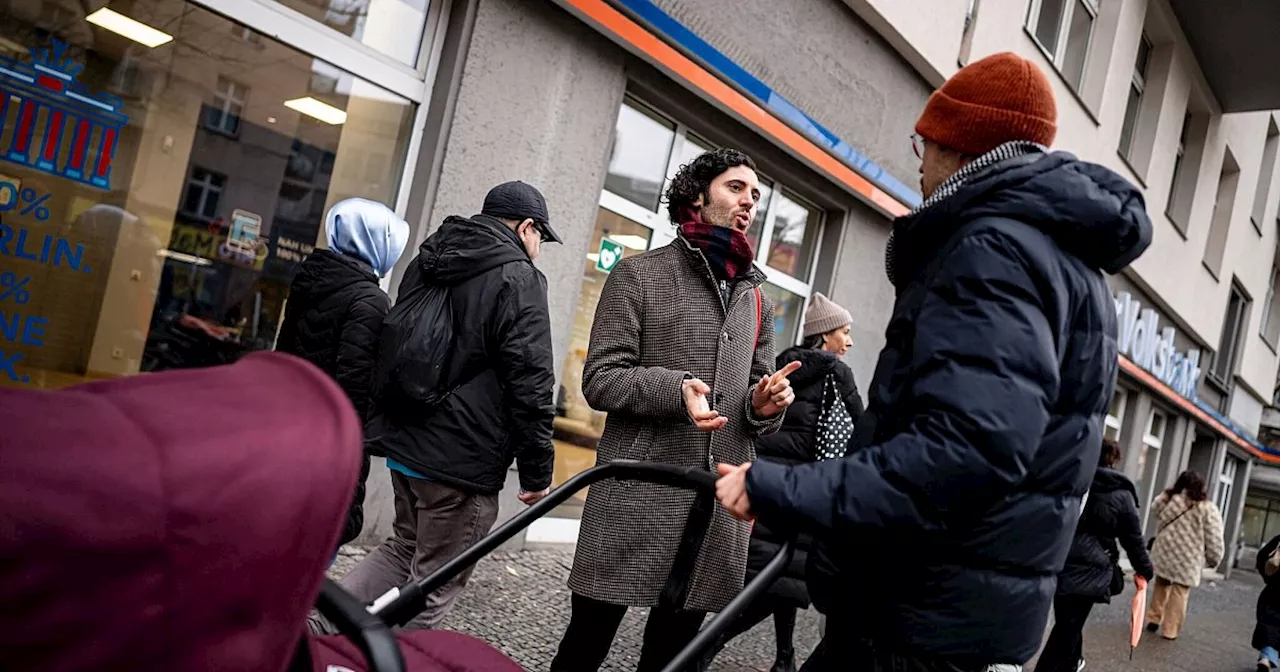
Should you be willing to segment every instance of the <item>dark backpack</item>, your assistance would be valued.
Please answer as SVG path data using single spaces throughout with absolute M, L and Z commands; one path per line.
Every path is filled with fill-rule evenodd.
M 425 284 L 416 287 L 396 302 L 385 319 L 380 339 L 378 364 L 375 373 L 373 391 L 375 399 L 382 401 L 410 401 L 429 406 L 436 405 L 454 390 L 447 388 L 455 332 L 450 287 Z

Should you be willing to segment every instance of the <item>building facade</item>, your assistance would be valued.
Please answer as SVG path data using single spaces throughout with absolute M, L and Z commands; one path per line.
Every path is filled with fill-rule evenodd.
M 1144 505 L 1185 467 L 1205 472 L 1234 538 L 1258 516 L 1245 503 L 1254 465 L 1280 458 L 1257 440 L 1276 379 L 1280 310 L 1274 310 L 1277 221 L 1280 86 L 1241 86 L 1203 46 L 1211 22 L 1182 0 L 845 0 L 115 0 L 84 5 L 64 0 L 0 1 L 0 385 L 53 388 L 87 380 L 224 361 L 273 344 L 295 266 L 321 241 L 326 207 L 351 195 L 387 202 L 411 223 L 410 249 L 384 285 L 392 294 L 415 249 L 448 214 L 473 214 L 492 185 L 519 178 L 542 189 L 565 245 L 547 247 L 537 264 L 548 277 L 557 368 L 556 483 L 591 465 L 604 418 L 581 398 L 582 365 L 599 292 L 616 259 L 666 244 L 675 237 L 659 196 L 678 167 L 711 146 L 737 146 L 756 158 L 766 190 L 751 234 L 778 310 L 774 327 L 782 342 L 795 342 L 808 297 L 820 290 L 852 311 L 854 345 L 847 358 L 860 382 L 869 381 L 893 300 L 882 257 L 892 218 L 918 204 L 917 165 L 908 136 L 931 90 L 964 63 L 996 51 L 1017 51 L 1051 72 L 1061 116 L 1057 147 L 1111 167 L 1143 187 L 1157 232 L 1151 251 L 1113 282 L 1122 332 L 1122 379 L 1107 427 L 1125 445 L 1126 469 L 1139 481 Z M 374 470 L 365 541 L 386 533 L 391 513 L 385 472 Z M 572 505 L 530 532 L 530 541 L 572 539 L 576 512 Z M 504 516 L 518 509 L 513 484 L 503 498 Z

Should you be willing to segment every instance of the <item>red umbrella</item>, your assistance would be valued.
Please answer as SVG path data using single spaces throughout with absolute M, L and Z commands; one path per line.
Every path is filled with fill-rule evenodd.
M 1130 660 L 1132 660 L 1133 651 L 1137 646 L 1143 631 L 1147 581 L 1143 576 L 1135 576 L 1135 582 L 1137 589 L 1131 601 L 1130 640 Z

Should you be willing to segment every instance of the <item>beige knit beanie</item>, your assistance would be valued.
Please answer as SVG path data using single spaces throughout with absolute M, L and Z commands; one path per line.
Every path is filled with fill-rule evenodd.
M 812 297 L 808 308 L 806 312 L 803 327 L 803 337 L 808 338 L 812 336 L 823 334 L 850 325 L 852 321 L 851 313 L 847 310 L 833 302 L 820 293 L 815 293 Z

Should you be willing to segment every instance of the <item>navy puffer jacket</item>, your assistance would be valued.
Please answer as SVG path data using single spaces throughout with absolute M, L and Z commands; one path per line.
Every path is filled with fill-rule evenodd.
M 761 462 L 749 469 L 746 486 L 753 511 L 772 527 L 810 530 L 820 541 L 810 554 L 809 585 L 817 607 L 830 615 L 829 632 L 872 639 L 882 648 L 944 658 L 956 665 L 1022 664 L 1036 652 L 1086 492 L 1098 463 L 1105 411 L 1118 369 L 1115 306 L 1102 272 L 1115 273 L 1142 254 L 1153 234 L 1140 191 L 1111 171 L 1060 152 L 1007 159 L 972 176 L 952 197 L 894 222 L 895 306 L 850 457 L 788 468 Z

